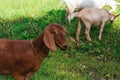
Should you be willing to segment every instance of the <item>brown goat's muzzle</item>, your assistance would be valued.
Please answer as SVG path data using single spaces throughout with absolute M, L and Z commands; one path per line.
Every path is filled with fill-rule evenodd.
M 59 48 L 63 49 L 61 50 L 66 50 L 68 46 L 68 44 L 65 44 Z
M 66 50 L 68 46 L 68 42 L 67 44 L 66 39 L 62 38 L 64 39 L 61 38 L 61 40 L 56 40 L 56 45 L 62 50 Z

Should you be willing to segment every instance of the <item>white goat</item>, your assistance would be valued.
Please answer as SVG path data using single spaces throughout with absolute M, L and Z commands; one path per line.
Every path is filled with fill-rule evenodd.
M 87 7 L 93 7 L 98 8 L 102 8 L 106 5 L 109 5 L 112 9 L 109 11 L 111 12 L 116 10 L 117 5 L 120 5 L 120 3 L 119 3 L 114 0 L 61 0 L 59 4 L 60 5 L 62 5 L 63 1 L 66 5 L 67 7 L 66 11 L 67 10 L 66 14 L 67 12 L 67 16 L 69 23 L 70 23 L 72 19 L 71 15 L 73 14 L 76 9 L 81 9 Z
M 76 12 L 72 14 L 73 19 L 75 17 L 79 18 L 78 29 L 77 27 L 76 38 L 78 42 L 79 40 L 79 36 L 81 27 L 81 23 L 79 22 L 83 22 L 85 25 L 86 26 L 85 31 L 85 35 L 88 41 L 92 41 L 91 40 L 89 33 L 90 29 L 92 25 L 95 25 L 100 27 L 99 35 L 98 39 L 99 38 L 100 41 L 101 39 L 101 38 L 104 26 L 105 26 L 106 22 L 110 21 L 114 21 L 116 18 L 116 16 L 117 18 L 120 14 L 116 15 L 114 15 L 103 9 L 101 9 L 89 7 L 90 8 L 85 8 L 80 11 L 81 12 Z

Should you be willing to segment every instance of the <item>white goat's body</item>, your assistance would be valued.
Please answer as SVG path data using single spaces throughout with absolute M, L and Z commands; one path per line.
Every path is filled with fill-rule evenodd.
M 87 7 L 93 7 L 98 8 L 102 8 L 106 5 L 112 6 L 110 7 L 113 8 L 109 11 L 111 12 L 116 10 L 117 5 L 120 5 L 120 3 L 119 3 L 114 0 L 61 0 L 61 5 L 63 1 L 64 2 L 69 10 L 69 13 L 67 17 L 68 17 L 69 23 L 72 19 L 71 18 L 72 13 L 76 10 L 74 9 L 81 9 Z
M 85 8 L 80 11 L 81 12 L 76 12 L 72 14 L 72 18 L 76 17 L 79 18 L 80 21 L 79 20 L 79 23 L 78 28 L 76 34 L 76 38 L 79 42 L 79 36 L 81 27 L 81 23 L 80 22 L 82 22 L 84 23 L 86 27 L 85 32 L 86 37 L 88 41 L 92 41 L 91 40 L 89 33 L 90 29 L 92 25 L 100 26 L 99 37 L 100 41 L 101 39 L 101 38 L 104 26 L 105 25 L 107 21 L 113 21 L 117 16 L 114 15 L 109 13 L 109 12 L 103 9 L 101 9 L 89 7 L 90 8 Z
M 81 19 L 82 19 L 83 22 L 87 22 L 86 21 L 91 24 L 99 26 L 97 25 L 100 25 L 103 21 L 105 23 L 111 19 L 111 14 L 109 14 L 106 10 L 102 9 L 94 8 L 85 8 L 79 12 L 77 12 L 73 13 L 73 18 L 76 16 L 77 17 Z

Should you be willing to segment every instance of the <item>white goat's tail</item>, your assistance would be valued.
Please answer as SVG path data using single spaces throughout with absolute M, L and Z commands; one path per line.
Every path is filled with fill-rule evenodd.
M 116 5 L 120 5 L 120 3 L 118 2 L 116 2 Z

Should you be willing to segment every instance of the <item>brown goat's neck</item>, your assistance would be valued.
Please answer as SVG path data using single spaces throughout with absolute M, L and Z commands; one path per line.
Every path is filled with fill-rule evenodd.
M 44 34 L 43 32 L 39 37 L 33 40 L 32 43 L 34 50 L 35 54 L 41 59 L 43 59 L 48 55 L 49 49 L 50 48 L 46 48 L 48 47 L 44 44 L 43 38 Z

